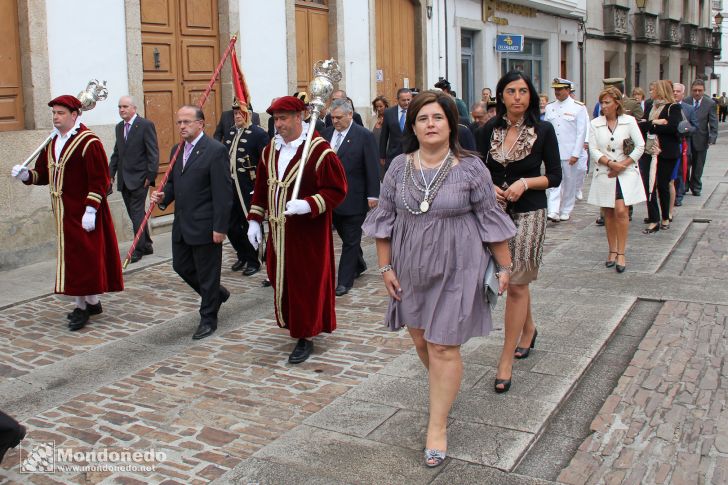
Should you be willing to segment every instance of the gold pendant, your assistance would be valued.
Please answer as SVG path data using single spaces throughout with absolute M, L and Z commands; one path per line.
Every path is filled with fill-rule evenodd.
M 423 200 L 420 204 L 420 208 L 421 212 L 425 213 L 429 210 L 430 206 L 429 202 L 427 200 Z

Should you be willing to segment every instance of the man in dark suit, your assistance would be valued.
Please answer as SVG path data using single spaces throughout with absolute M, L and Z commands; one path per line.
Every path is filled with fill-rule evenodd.
M 348 100 L 352 106 L 353 114 L 353 122 L 363 127 L 363 123 L 361 117 L 354 109 L 352 100 L 349 98 L 344 90 L 337 90 L 332 93 L 331 99 L 331 103 L 337 99 L 341 99 Z M 330 112 L 325 117 L 325 125 L 327 128 L 332 126 L 332 122 Z
M 374 136 L 371 132 L 353 121 L 353 109 L 347 99 L 337 99 L 331 103 L 330 112 L 333 125 L 324 131 L 323 136 L 331 145 L 341 161 L 346 173 L 348 192 L 343 202 L 333 210 L 333 223 L 342 241 L 342 251 L 339 263 L 337 286 L 335 290 L 336 296 L 346 295 L 352 287 L 354 279 L 367 269 L 361 247 L 362 227 L 367 211 L 377 206 L 379 194 L 378 150 Z
M 718 121 L 716 111 L 716 103 L 705 94 L 705 83 L 700 79 L 696 79 L 691 86 L 692 96 L 691 103 L 693 107 L 697 124 L 696 131 L 692 134 L 691 143 L 692 157 L 690 161 L 688 185 L 694 196 L 701 196 L 702 184 L 701 180 L 709 146 L 716 143 L 718 132 Z
M 230 168 L 233 181 L 233 207 L 231 213 L 228 237 L 237 254 L 237 261 L 232 265 L 231 270 L 236 271 L 242 270 L 244 276 L 251 276 L 260 270 L 260 261 L 256 249 L 252 246 L 247 237 L 248 222 L 247 217 L 250 207 L 252 193 L 254 188 L 257 165 L 263 150 L 269 141 L 266 131 L 248 121 L 247 112 L 240 109 L 237 99 L 233 100 L 234 125 L 227 130 L 222 143 L 228 148 Z
M 136 112 L 137 108 L 132 96 L 124 96 L 119 99 L 118 108 L 122 121 L 117 124 L 115 129 L 116 139 L 109 166 L 112 187 L 118 174 L 118 180 L 117 189 L 121 192 L 128 214 L 131 219 L 135 235 L 139 228 L 146 212 L 145 204 L 149 185 L 154 187 L 159 163 L 159 152 L 156 132 L 154 124 L 150 121 L 141 117 Z M 139 261 L 143 255 L 153 254 L 152 241 L 146 226 L 142 235 L 131 258 L 131 264 Z
M 397 156 L 403 152 L 402 143 L 402 134 L 404 130 L 407 110 L 412 98 L 412 94 L 408 88 L 400 88 L 397 93 L 397 105 L 386 109 L 383 115 L 383 121 L 381 130 L 379 151 L 382 170 L 381 179 L 384 176 L 392 160 Z
M 233 110 L 225 110 L 222 114 L 219 121 L 213 136 L 218 141 L 222 141 L 227 133 L 235 124 Z M 248 110 L 252 115 L 251 121 L 252 125 L 260 126 L 260 115 L 252 110 L 252 106 L 248 104 Z
M 227 151 L 222 144 L 204 134 L 204 113 L 198 107 L 185 105 L 177 113 L 177 123 L 181 137 L 185 140 L 163 192 L 156 191 L 152 193 L 152 200 L 164 210 L 171 202 L 175 201 L 175 214 L 172 231 L 173 268 L 184 281 L 201 296 L 200 314 L 201 321 L 192 339 L 200 339 L 211 335 L 217 329 L 217 316 L 220 305 L 228 299 L 231 293 L 220 284 L 222 256 L 222 245 L 228 229 L 233 193 Z M 172 155 L 177 147 L 172 147 Z

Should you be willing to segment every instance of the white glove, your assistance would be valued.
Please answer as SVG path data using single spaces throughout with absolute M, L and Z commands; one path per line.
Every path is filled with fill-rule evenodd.
M 11 176 L 18 179 L 23 182 L 28 180 L 29 176 L 29 170 L 25 167 L 21 165 L 14 165 L 11 171 Z
M 260 224 L 256 221 L 249 221 L 249 227 L 247 232 L 247 236 L 249 241 L 256 251 L 262 241 L 262 234 Z
M 286 210 L 283 215 L 300 215 L 307 214 L 311 212 L 311 208 L 309 204 L 305 200 L 297 199 L 287 201 L 286 206 Z
M 84 214 L 82 218 L 82 226 L 85 231 L 90 232 L 95 229 L 96 209 L 88 205 Z

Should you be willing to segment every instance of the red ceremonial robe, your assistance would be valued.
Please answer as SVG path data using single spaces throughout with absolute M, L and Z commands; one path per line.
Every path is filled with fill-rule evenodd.
M 100 139 L 84 125 L 80 124 L 78 131 L 68 139 L 57 162 L 55 158 L 55 137 L 42 151 L 36 161 L 34 170 L 30 170 L 30 177 L 25 183 L 29 185 L 49 185 L 54 220 L 57 233 L 57 259 L 55 292 L 73 296 L 84 296 L 123 290 L 122 270 L 114 228 L 106 196 L 110 182 L 107 157 Z M 81 222 L 87 206 L 97 208 L 95 230 L 88 232 L 84 231 Z
M 275 310 L 278 326 L 289 329 L 292 338 L 310 338 L 322 332 L 331 333 L 336 327 L 335 304 L 335 268 L 332 229 L 332 211 L 345 198 L 347 187 L 345 172 L 340 161 L 326 140 L 315 131 L 308 160 L 305 164 L 298 198 L 304 200 L 311 206 L 311 213 L 303 215 L 284 216 L 285 204 L 290 200 L 304 144 L 301 145 L 281 177 L 277 172 L 278 152 L 273 139 L 264 150 L 257 168 L 256 182 L 248 219 L 261 223 L 267 211 L 270 228 L 268 236 L 266 261 L 268 276 L 274 289 Z

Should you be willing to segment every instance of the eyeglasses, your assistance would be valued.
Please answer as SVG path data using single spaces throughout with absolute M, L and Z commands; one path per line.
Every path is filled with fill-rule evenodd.
M 200 121 L 205 121 L 200 119 L 196 119 L 194 120 L 180 120 L 176 121 L 176 124 L 179 126 L 185 126 L 190 125 L 195 122 Z

